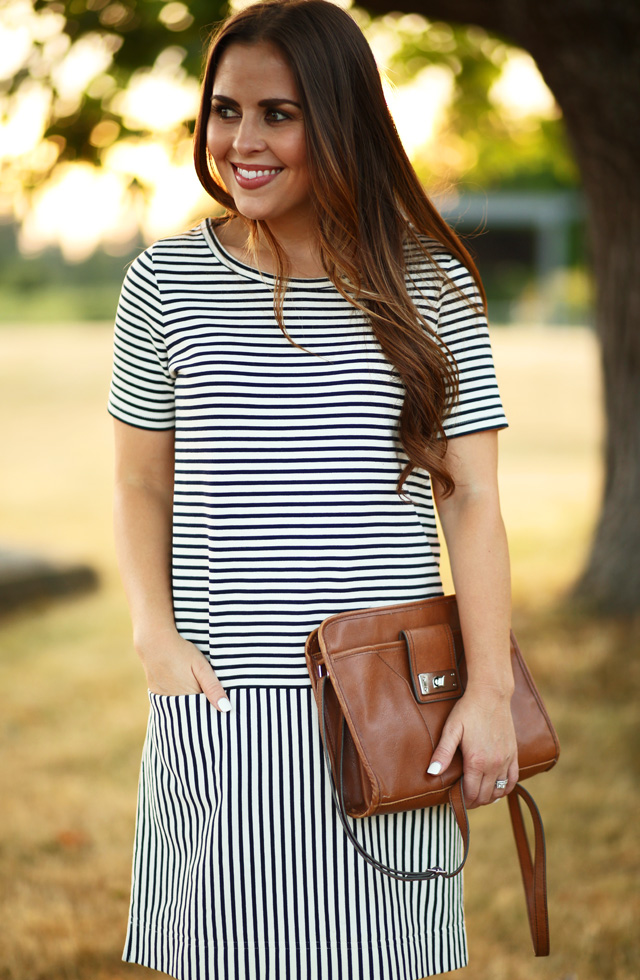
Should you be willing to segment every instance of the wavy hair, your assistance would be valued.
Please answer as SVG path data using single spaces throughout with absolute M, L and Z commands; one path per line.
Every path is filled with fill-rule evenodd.
M 302 104 L 311 190 L 321 260 L 327 275 L 343 297 L 366 314 L 383 353 L 395 369 L 405 388 L 397 436 L 408 460 L 398 479 L 398 492 L 415 467 L 425 468 L 448 496 L 456 487 L 445 462 L 447 443 L 443 422 L 458 396 L 458 376 L 454 358 L 418 310 L 407 289 L 406 246 L 410 242 L 438 269 L 424 239 L 433 239 L 448 249 L 472 274 L 485 307 L 486 301 L 479 275 L 467 250 L 427 197 L 407 157 L 384 98 L 379 72 L 369 45 L 351 16 L 328 0 L 261 0 L 229 18 L 215 31 L 209 46 L 194 139 L 195 170 L 206 191 L 226 209 L 227 218 L 240 217 L 247 225 L 249 247 L 254 249 L 261 234 L 273 253 L 276 268 L 274 310 L 278 324 L 288 338 L 283 313 L 288 271 L 287 259 L 267 224 L 243 218 L 221 181 L 207 148 L 206 132 L 215 75 L 223 52 L 233 43 L 271 42 L 282 52 L 294 76 Z

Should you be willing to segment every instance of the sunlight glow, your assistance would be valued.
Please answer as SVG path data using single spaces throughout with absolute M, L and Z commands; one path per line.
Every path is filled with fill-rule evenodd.
M 61 98 L 67 100 L 77 100 L 90 82 L 110 66 L 112 59 L 112 45 L 107 43 L 103 35 L 93 33 L 81 38 L 72 45 L 61 62 L 52 69 L 51 76 Z
M 37 81 L 27 80 L 21 87 L 19 93 L 12 97 L 4 99 L 3 111 L 0 117 L 0 160 L 16 158 L 33 150 L 42 139 L 48 114 L 52 99 L 50 90 Z
M 26 65 L 33 53 L 33 40 L 45 42 L 59 34 L 65 21 L 64 16 L 48 9 L 36 14 L 29 0 L 6 0 L 0 7 L 0 79 L 8 79 Z
M 101 242 L 117 244 L 129 242 L 135 235 L 141 215 L 137 211 L 134 198 L 118 174 L 99 170 L 86 163 L 61 164 L 52 178 L 35 193 L 34 205 L 27 214 L 20 232 L 19 246 L 26 254 L 37 252 L 48 245 L 58 244 L 67 260 L 78 261 L 88 257 Z
M 557 118 L 560 112 L 553 95 L 547 86 L 532 57 L 522 51 L 516 51 L 508 56 L 499 79 L 495 82 L 490 91 L 490 97 L 497 105 L 513 117 L 519 119 L 531 116 L 548 119 Z
M 29 28 L 25 25 L 18 24 L 14 27 L 10 27 L 3 24 L 0 33 L 0 79 L 9 79 L 21 68 L 28 58 L 32 43 Z
M 411 83 L 397 88 L 385 81 L 383 85 L 386 101 L 405 149 L 410 158 L 414 158 L 423 147 L 432 141 L 444 123 L 453 93 L 454 83 L 453 75 L 447 68 L 439 66 L 428 66 L 418 73 Z
M 198 90 L 197 84 L 191 88 L 176 85 L 171 78 L 150 72 L 133 79 L 127 91 L 116 96 L 113 104 L 116 111 L 122 114 L 126 126 L 131 129 L 143 128 L 158 132 L 170 131 L 178 124 L 191 117 L 197 108 Z
M 210 206 L 196 175 L 192 160 L 191 139 L 184 139 L 172 154 L 162 144 L 139 139 L 128 139 L 113 145 L 105 154 L 105 164 L 109 170 L 120 175 L 124 183 L 133 176 L 143 184 L 145 192 L 145 212 L 142 221 L 142 230 L 146 239 L 151 240 L 184 228 L 189 215 L 195 215 L 200 208 L 204 214 L 210 211 Z
M 199 83 L 181 67 L 184 50 L 177 47 L 167 49 L 159 56 L 153 68 L 136 72 L 126 90 L 113 97 L 112 106 L 115 111 L 122 114 L 126 126 L 131 129 L 143 128 L 159 133 L 172 131 L 179 124 L 195 116 L 199 103 Z

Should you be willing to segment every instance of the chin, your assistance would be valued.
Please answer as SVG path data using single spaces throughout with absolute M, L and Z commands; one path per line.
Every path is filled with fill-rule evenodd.
M 246 208 L 240 208 L 236 203 L 236 207 L 240 216 L 248 220 L 257 221 L 263 221 L 267 222 L 275 216 L 268 212 L 266 213 L 260 209 Z
M 263 221 L 267 222 L 271 220 L 275 220 L 281 217 L 281 213 L 272 209 L 261 207 L 254 205 L 243 206 L 236 201 L 236 207 L 240 215 L 250 220 L 257 221 Z

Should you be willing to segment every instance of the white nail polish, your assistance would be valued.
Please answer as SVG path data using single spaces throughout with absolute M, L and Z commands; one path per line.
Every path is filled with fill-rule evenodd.
M 427 769 L 427 773 L 431 775 L 436 775 L 440 773 L 442 769 L 442 764 L 436 761 L 431 763 Z
M 226 713 L 231 711 L 231 704 L 228 698 L 224 697 L 217 702 L 217 708 L 222 712 Z

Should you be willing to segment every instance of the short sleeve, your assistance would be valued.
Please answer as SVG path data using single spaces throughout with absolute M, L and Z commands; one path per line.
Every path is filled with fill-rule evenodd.
M 173 429 L 175 420 L 174 381 L 170 371 L 163 327 L 162 302 L 154 270 L 151 250 L 147 250 L 132 263 L 125 277 L 118 305 L 115 323 L 113 369 L 108 405 L 109 413 L 121 421 L 137 427 L 155 430 Z
M 474 279 L 464 265 L 451 256 L 449 267 L 444 266 L 448 279 L 444 280 L 440 291 L 437 332 L 441 340 L 445 343 L 456 362 L 459 378 L 459 393 L 457 401 L 444 421 L 444 429 L 448 439 L 486 430 L 503 428 L 508 425 L 498 388 L 486 317 L 482 311 L 482 302 Z

